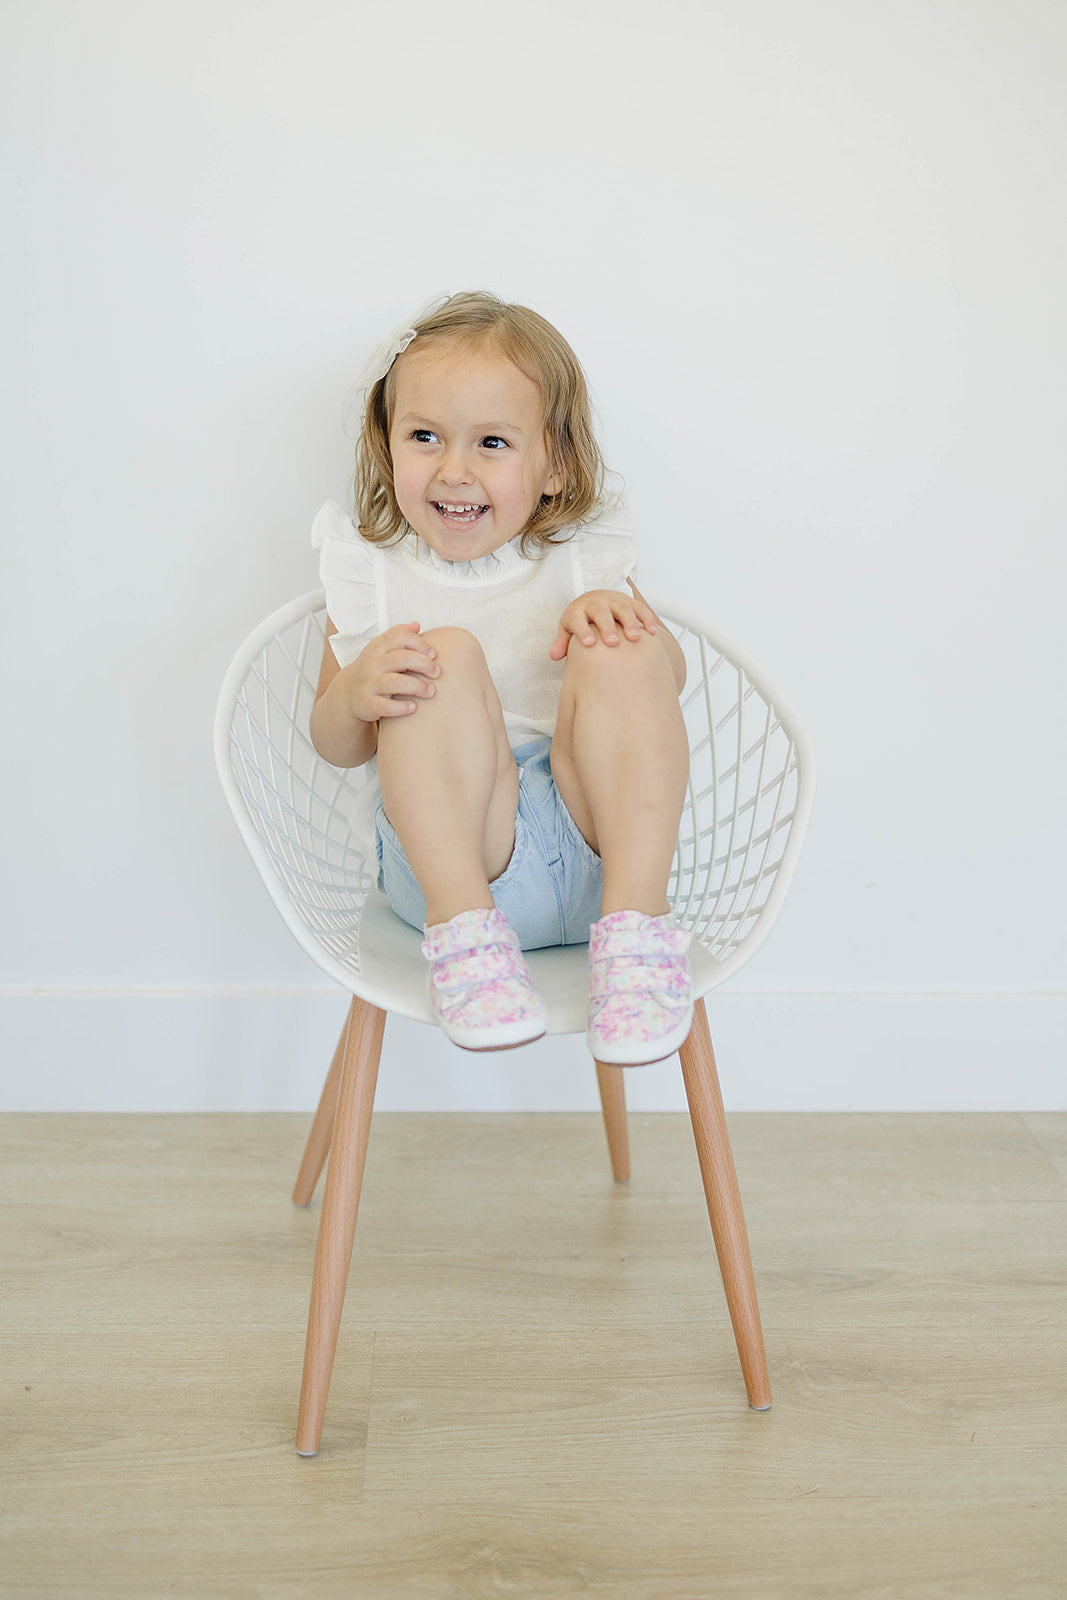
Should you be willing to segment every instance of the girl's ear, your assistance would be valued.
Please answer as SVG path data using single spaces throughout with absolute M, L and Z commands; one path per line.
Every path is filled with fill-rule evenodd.
M 562 494 L 566 486 L 566 473 L 561 467 L 552 469 L 542 491 L 543 496 L 554 498 Z

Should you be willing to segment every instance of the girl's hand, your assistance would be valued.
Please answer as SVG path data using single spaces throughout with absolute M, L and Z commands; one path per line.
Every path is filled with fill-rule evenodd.
M 432 680 L 441 674 L 435 651 L 419 634 L 420 623 L 415 622 L 394 626 L 370 642 L 355 660 L 338 675 L 345 679 L 345 697 L 354 716 L 367 723 L 375 723 L 382 718 L 409 714 L 417 709 L 418 699 L 432 696 L 435 692 Z
M 572 636 L 588 647 L 594 646 L 598 637 L 609 646 L 618 646 L 623 635 L 630 640 L 638 640 L 644 630 L 653 635 L 657 632 L 657 621 L 654 613 L 643 599 L 629 597 L 618 590 L 589 591 L 571 603 L 561 617 L 558 634 L 549 652 L 551 660 L 561 660 L 566 656 Z

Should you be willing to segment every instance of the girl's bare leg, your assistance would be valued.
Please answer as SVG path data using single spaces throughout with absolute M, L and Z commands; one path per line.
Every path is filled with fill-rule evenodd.
M 411 714 L 379 721 L 378 766 L 384 812 L 396 831 L 427 902 L 427 924 L 443 922 L 463 911 L 494 906 L 489 884 L 504 871 L 513 850 L 518 793 L 518 771 L 509 746 L 500 704 L 480 645 L 466 630 L 445 626 L 422 635 L 434 645 L 441 670 L 432 698 L 413 695 L 418 708 Z
M 672 664 L 658 637 L 644 632 L 639 639 L 609 646 L 600 639 L 590 648 L 570 640 L 550 761 L 558 789 L 587 842 L 601 855 L 603 866 L 602 916 L 617 910 L 636 910 L 655 917 L 669 911 L 665 890 L 676 844 L 689 767 L 688 741 Z

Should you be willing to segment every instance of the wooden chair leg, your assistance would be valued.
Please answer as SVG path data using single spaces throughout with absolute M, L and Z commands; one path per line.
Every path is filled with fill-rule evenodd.
M 296 1441 L 297 1454 L 308 1456 L 318 1452 L 351 1257 L 385 1022 L 385 1012 L 359 999 L 354 999 L 347 1022 L 340 1086 L 315 1257 Z
M 761 1411 L 771 1406 L 770 1386 L 746 1226 L 703 999 L 696 1002 L 692 1030 L 679 1052 L 707 1204 L 724 1288 L 750 1406 Z
M 338 1090 L 349 1019 L 357 1002 L 354 997 L 346 1017 L 316 1111 L 292 1196 L 293 1201 L 297 1206 L 306 1207 L 310 1202 L 330 1148 L 336 1111 Z
M 624 1069 L 596 1062 L 596 1070 L 613 1176 L 616 1182 L 627 1182 L 630 1178 L 630 1162 L 625 1092 Z

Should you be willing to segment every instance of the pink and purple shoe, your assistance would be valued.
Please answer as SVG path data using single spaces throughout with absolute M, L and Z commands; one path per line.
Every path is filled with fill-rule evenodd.
M 591 926 L 589 946 L 589 1006 L 588 1047 L 595 1061 L 608 1065 L 644 1065 L 667 1057 L 680 1047 L 690 1032 L 693 1011 L 688 951 L 691 936 L 675 924 L 671 913 L 654 917 L 635 911 L 622 910 L 610 913 Z
M 503 912 L 496 908 L 465 911 L 445 922 L 426 927 L 422 951 L 429 963 L 428 990 L 430 1005 L 448 1039 L 468 1050 L 494 1050 L 514 1047 L 541 1037 L 548 1028 L 544 1004 L 532 986 L 529 971 L 517 937 Z

